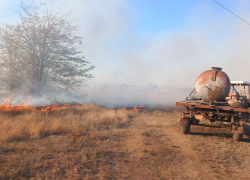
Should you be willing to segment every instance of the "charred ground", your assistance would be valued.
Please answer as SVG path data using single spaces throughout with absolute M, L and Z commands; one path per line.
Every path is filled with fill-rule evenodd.
M 170 108 L 159 109 L 120 110 L 106 109 L 95 107 L 86 107 L 79 108 L 69 107 L 65 109 L 59 109 L 52 112 L 39 112 L 29 111 L 16 114 L 9 112 L 1 112 L 0 117 L 1 140 L 0 145 L 0 179 L 249 179 L 250 155 L 249 126 L 246 124 L 246 131 L 242 142 L 234 142 L 227 128 L 213 128 L 205 126 L 192 126 L 190 134 L 186 135 L 181 134 L 178 125 L 182 109 Z

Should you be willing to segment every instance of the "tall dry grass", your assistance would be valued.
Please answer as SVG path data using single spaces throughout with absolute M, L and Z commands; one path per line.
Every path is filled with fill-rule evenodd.
M 9 141 L 29 139 L 36 138 L 40 138 L 51 135 L 65 134 L 72 133 L 78 135 L 83 135 L 89 132 L 89 131 L 122 126 L 129 122 L 130 116 L 128 112 L 121 110 L 109 110 L 97 107 L 94 106 L 90 108 L 87 106 L 83 106 L 79 107 L 68 107 L 64 109 L 60 109 L 50 112 L 29 111 L 15 112 L 0 112 L 0 141 Z

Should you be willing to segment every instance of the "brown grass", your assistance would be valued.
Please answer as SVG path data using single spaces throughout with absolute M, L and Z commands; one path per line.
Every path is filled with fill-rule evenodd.
M 191 134 L 185 135 L 181 134 L 178 125 L 181 114 L 179 109 L 173 108 L 164 109 L 132 111 L 116 110 L 109 110 L 96 107 L 89 108 L 85 107 L 77 108 L 73 106 L 63 110 L 57 110 L 49 113 L 25 111 L 16 113 L 11 112 L 5 113 L 0 113 L 0 179 L 106 179 L 134 179 L 138 180 L 165 179 L 249 179 L 250 155 L 250 139 L 244 135 L 244 142 L 234 142 L 226 130 L 219 128 L 212 128 L 201 126 L 191 126 Z
M 126 128 L 131 118 L 131 112 L 122 110 L 105 109 L 93 106 L 91 108 L 82 106 L 80 107 L 68 107 L 65 109 L 61 109 L 50 112 L 43 112 L 27 110 L 17 112 L 13 111 L 0 113 L 0 179 L 84 179 L 107 179 L 111 179 L 114 175 L 113 169 L 114 163 L 114 158 L 118 158 L 126 156 L 123 152 L 112 150 L 117 147 L 120 139 L 126 136 L 123 129 Z
M 102 108 L 96 107 L 90 107 L 92 108 L 87 107 L 69 107 L 66 109 L 61 110 L 57 110 L 50 112 L 24 111 L 20 113 L 12 112 L 2 112 L 0 115 L 0 141 L 11 141 L 28 139 L 39 138 L 45 137 L 50 135 L 69 134 L 71 133 L 73 136 L 78 135 L 82 135 L 87 133 L 92 130 L 96 130 L 104 128 L 108 128 L 117 127 L 125 125 L 129 122 L 129 113 L 121 110 L 107 110 Z

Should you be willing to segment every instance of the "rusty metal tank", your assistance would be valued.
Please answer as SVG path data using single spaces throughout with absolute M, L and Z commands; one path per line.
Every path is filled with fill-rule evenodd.
M 225 72 L 221 71 L 222 69 L 223 68 L 213 67 L 212 66 L 212 70 L 209 70 L 204 72 L 200 75 L 196 81 L 195 90 L 196 94 L 202 99 L 209 102 L 212 101 L 224 101 L 227 96 L 228 96 L 230 89 L 231 85 L 230 84 L 230 80 L 228 76 Z

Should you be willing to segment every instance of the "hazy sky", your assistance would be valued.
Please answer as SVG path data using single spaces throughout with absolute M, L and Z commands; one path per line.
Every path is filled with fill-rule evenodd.
M 54 0 L 54 7 L 62 6 L 62 12 L 66 13 L 72 11 L 72 17 L 78 17 L 72 23 L 78 24 L 80 28 L 79 33 L 83 38 L 84 47 L 83 51 L 87 61 L 92 65 L 96 66 L 96 69 L 92 72 L 95 78 L 88 82 L 107 83 L 121 83 L 141 86 L 145 86 L 149 83 L 155 84 L 161 86 L 194 87 L 195 82 L 199 74 L 213 66 L 219 66 L 228 74 L 231 80 L 243 80 L 250 81 L 249 68 L 250 70 L 250 26 L 233 15 L 215 3 L 211 0 L 159 0 L 157 1 L 149 0 Z M 250 23 L 250 1 L 244 0 L 216 0 L 220 3 Z M 14 11 L 18 8 L 19 0 L 0 0 L 0 22 L 5 23 L 15 23 L 18 17 Z M 34 2 L 51 2 L 51 0 L 37 1 Z M 23 2 L 30 2 L 30 0 L 26 0 Z

